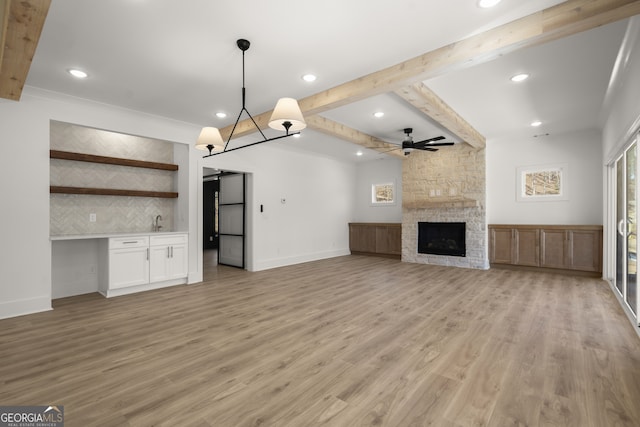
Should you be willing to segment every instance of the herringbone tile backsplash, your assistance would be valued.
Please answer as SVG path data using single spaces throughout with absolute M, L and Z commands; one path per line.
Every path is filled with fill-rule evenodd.
M 162 215 L 162 230 L 173 231 L 175 199 L 140 197 L 50 194 L 50 235 L 68 235 L 102 233 L 139 232 L 152 231 L 152 223 L 157 215 Z M 67 123 L 51 121 L 50 141 L 51 149 L 123 158 L 168 163 L 173 163 L 173 143 L 128 135 L 79 126 Z M 175 191 L 175 172 L 151 169 L 73 161 L 50 159 L 50 184 L 57 186 L 86 187 L 157 191 Z M 90 214 L 96 214 L 96 222 L 89 222 Z

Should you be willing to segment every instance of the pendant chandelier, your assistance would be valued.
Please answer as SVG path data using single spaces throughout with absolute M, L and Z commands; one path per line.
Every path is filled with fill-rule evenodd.
M 222 138 L 219 129 L 214 127 L 204 127 L 201 132 L 196 142 L 195 148 L 203 150 L 208 150 L 209 154 L 202 157 L 204 158 L 217 155 L 266 142 L 284 138 L 299 134 L 306 126 L 304 118 L 296 100 L 292 98 L 283 98 L 279 99 L 274 109 L 269 122 L 269 127 L 278 130 L 284 130 L 285 134 L 277 137 L 267 138 L 259 127 L 256 122 L 247 109 L 245 103 L 246 99 L 245 78 L 245 63 L 244 58 L 245 52 L 250 48 L 250 42 L 245 39 L 240 39 L 236 42 L 238 47 L 242 52 L 242 106 L 231 132 L 225 144 Z M 244 111 L 246 113 L 262 136 L 262 140 L 234 148 L 229 148 L 229 143 Z

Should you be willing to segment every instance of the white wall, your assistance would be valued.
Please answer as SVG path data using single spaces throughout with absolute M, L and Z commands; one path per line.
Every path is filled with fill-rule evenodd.
M 119 132 L 187 144 L 192 144 L 200 130 L 198 126 L 60 95 L 26 87 L 20 102 L 0 100 L 0 182 L 3 201 L 0 211 L 0 222 L 3 226 L 3 249 L 0 255 L 0 318 L 10 317 L 51 309 L 52 285 L 51 244 L 49 237 L 49 137 L 50 119 Z M 184 208 L 181 213 L 189 217 L 190 253 L 195 253 L 200 245 L 196 238 L 197 228 L 197 214 L 195 209 Z M 197 185 L 196 176 L 192 173 L 189 177 L 189 191 L 180 202 L 192 207 Z M 190 277 L 198 278 L 197 259 L 190 259 Z M 188 170 L 194 170 L 196 166 L 189 166 Z
M 353 222 L 402 223 L 402 160 L 396 158 L 388 157 L 388 158 L 359 163 L 357 165 L 357 177 L 355 183 L 355 193 L 353 201 L 355 210 L 354 215 Z M 389 206 L 382 206 L 378 205 L 374 206 L 371 203 L 371 189 L 373 184 L 381 184 L 391 182 L 396 183 L 396 204 Z
M 8 317 L 50 309 L 51 291 L 51 252 L 49 239 L 49 117 L 42 107 L 0 99 L 0 191 L 2 195 L 2 208 L 0 208 L 0 223 L 3 229 L 3 243 L 0 255 L 0 318 Z
M 628 26 L 607 95 L 605 115 L 606 120 L 603 129 L 603 162 L 605 166 L 615 160 L 622 151 L 631 141 L 633 137 L 640 129 L 640 65 L 640 17 L 636 16 L 630 19 Z M 611 279 L 615 273 L 615 211 L 614 207 L 615 199 L 615 177 L 605 167 L 604 171 L 605 181 L 605 191 L 603 203 L 607 209 L 604 224 L 604 252 L 603 277 Z
M 354 181 L 356 177 L 355 165 L 313 155 L 280 148 L 277 141 L 200 160 L 199 175 L 204 167 L 248 173 L 247 210 L 247 229 L 252 241 L 246 261 L 248 270 L 254 271 L 336 256 L 348 254 L 348 224 L 353 218 Z M 262 204 L 264 212 L 259 212 Z
M 486 156 L 487 162 L 487 223 L 492 224 L 602 224 L 603 218 L 602 195 L 602 157 L 600 132 L 593 130 L 582 131 L 539 138 L 492 140 L 487 142 Z M 540 202 L 517 202 L 516 197 L 516 172 L 518 167 L 556 164 L 563 163 L 568 164 L 568 200 Z
M 640 126 L 640 67 L 640 15 L 631 18 L 627 29 L 607 95 L 605 115 L 606 119 L 603 129 L 603 150 L 605 163 L 613 160 L 629 140 L 633 132 L 637 131 Z

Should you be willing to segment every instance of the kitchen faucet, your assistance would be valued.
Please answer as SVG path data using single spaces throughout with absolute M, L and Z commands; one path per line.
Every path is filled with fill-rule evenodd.
M 159 230 L 163 227 L 160 225 L 159 226 L 159 221 L 162 220 L 162 216 L 161 215 L 157 215 L 155 219 L 154 227 L 154 231 L 161 231 Z

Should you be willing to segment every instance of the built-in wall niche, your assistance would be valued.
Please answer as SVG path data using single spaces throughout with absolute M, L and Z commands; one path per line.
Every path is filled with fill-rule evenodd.
M 50 235 L 79 235 L 100 233 L 151 232 L 159 215 L 162 231 L 174 231 L 178 197 L 177 186 L 178 166 L 174 161 L 174 144 L 166 141 L 135 136 L 56 121 L 50 121 L 50 147 L 51 151 L 50 168 Z

